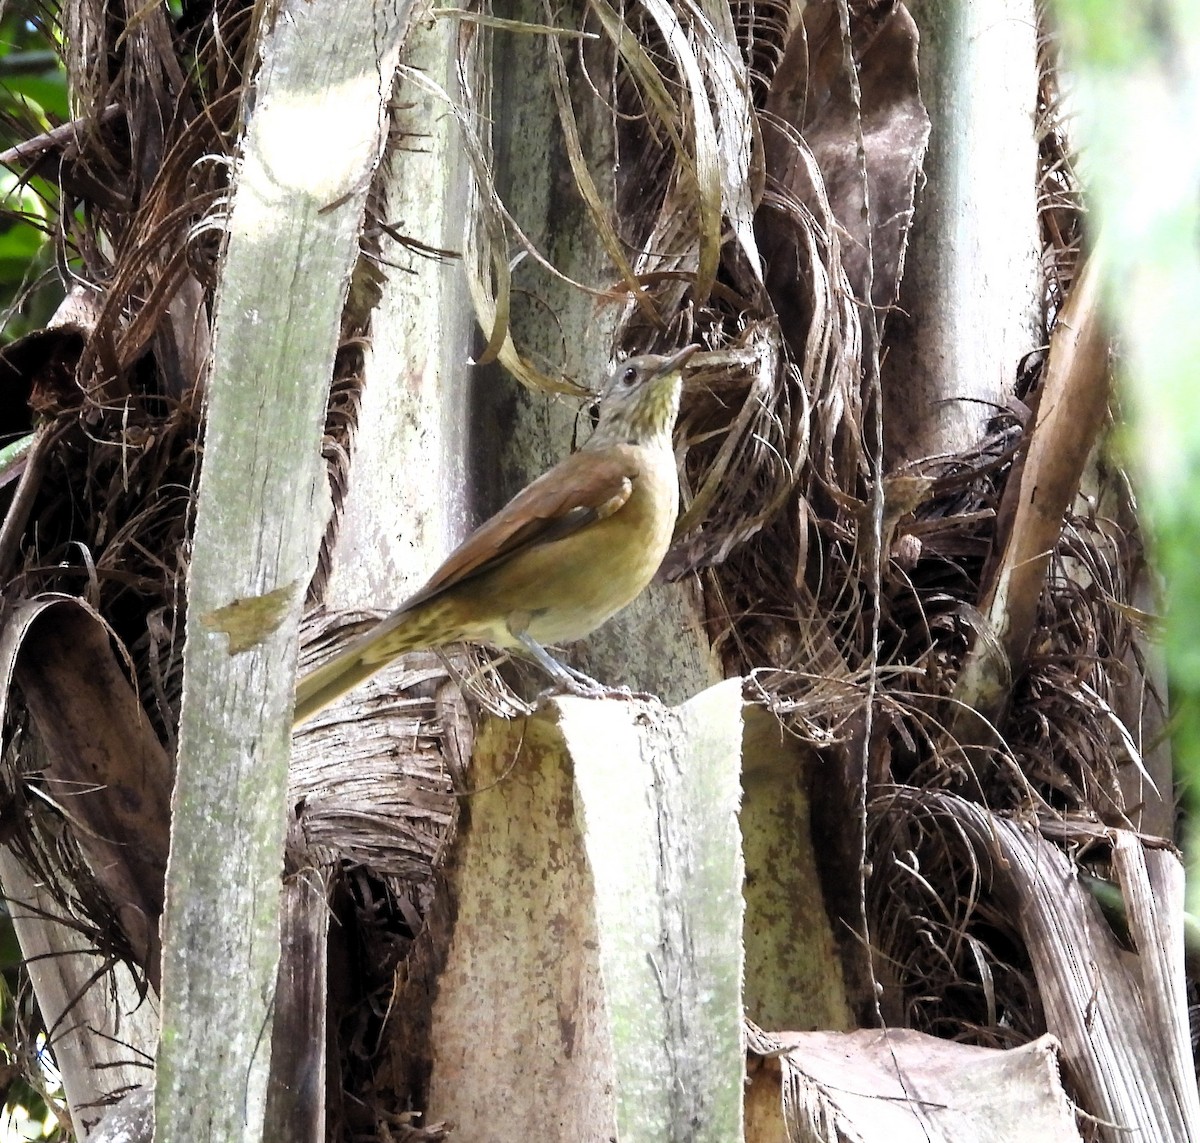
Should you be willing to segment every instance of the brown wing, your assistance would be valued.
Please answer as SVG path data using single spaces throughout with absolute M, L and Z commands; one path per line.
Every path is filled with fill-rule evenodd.
M 424 587 L 402 605 L 402 611 L 422 602 L 509 559 L 534 545 L 553 542 L 619 510 L 631 496 L 636 468 L 622 451 L 582 451 L 572 454 L 536 480 L 475 531 L 444 561 Z

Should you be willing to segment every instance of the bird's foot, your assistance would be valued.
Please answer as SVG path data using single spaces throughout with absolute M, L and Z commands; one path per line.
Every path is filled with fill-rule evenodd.
M 626 701 L 661 702 L 658 696 L 650 692 L 634 691 L 626 686 L 609 686 L 583 677 L 588 681 L 573 678 L 569 684 L 561 680 L 538 694 L 535 704 L 540 704 L 543 700 L 567 694 L 576 697 L 599 699 L 613 699 Z
M 658 701 L 656 696 L 643 692 L 635 692 L 626 687 L 612 687 L 600 682 L 583 672 L 559 661 L 552 656 L 539 644 L 527 635 L 521 635 L 517 637 L 530 654 L 554 680 L 554 685 L 537 695 L 537 704 L 546 698 L 565 693 L 578 697 L 623 699 L 629 701 Z
M 586 674 L 557 660 L 529 635 L 523 633 L 516 636 L 528 653 L 554 681 L 555 685 L 539 696 L 539 701 L 547 695 L 564 692 L 583 697 L 601 697 L 608 691 L 605 686 Z
M 661 703 L 661 699 L 655 693 L 643 691 L 635 691 L 626 686 L 605 687 L 605 697 L 630 701 L 649 702 Z
M 586 698 L 597 698 L 612 697 L 613 690 L 582 672 L 555 661 L 558 670 L 553 673 L 554 684 L 538 695 L 538 703 L 544 699 L 565 694 Z
M 583 672 L 566 664 L 560 664 L 564 674 L 559 678 L 567 691 L 580 697 L 606 697 L 614 690 Z

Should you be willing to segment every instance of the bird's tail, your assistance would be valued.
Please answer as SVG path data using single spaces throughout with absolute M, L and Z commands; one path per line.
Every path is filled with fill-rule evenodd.
M 437 643 L 421 610 L 404 610 L 395 612 L 353 641 L 333 659 L 302 677 L 296 687 L 293 726 L 300 724 L 385 667 L 391 660 L 406 652 L 427 648 Z
M 361 658 L 345 652 L 299 680 L 297 684 L 293 724 L 298 725 L 330 704 L 378 670 L 378 666 L 365 664 Z

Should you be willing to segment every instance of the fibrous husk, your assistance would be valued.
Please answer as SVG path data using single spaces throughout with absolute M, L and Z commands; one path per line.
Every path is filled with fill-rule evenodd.
M 1067 855 L 1044 838 L 1033 815 L 1016 821 L 949 794 L 900 787 L 882 795 L 873 809 L 873 826 L 890 860 L 878 863 L 870 887 L 882 925 L 875 930 L 884 966 L 906 1010 L 894 1015 L 921 1028 L 931 1015 L 938 1034 L 1015 1042 L 1048 1030 L 1062 1043 L 1064 1064 L 1080 1103 L 1105 1126 L 1103 1138 L 1118 1138 L 1129 1129 L 1181 1139 L 1195 1137 L 1200 1119 L 1184 997 L 1182 919 L 1182 865 L 1162 842 L 1144 841 L 1127 830 L 1072 830 L 1070 821 L 1056 823 L 1054 834 L 1086 845 L 1088 860 L 1113 870 L 1127 901 L 1129 957 Z M 929 1001 L 938 975 L 943 993 L 959 992 L 958 1024 L 936 1024 L 948 1005 Z M 1036 981 L 1036 993 L 1022 994 Z

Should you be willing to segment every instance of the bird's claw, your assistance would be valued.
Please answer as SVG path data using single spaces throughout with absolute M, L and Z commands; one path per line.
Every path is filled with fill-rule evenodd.
M 643 692 L 633 692 L 627 687 L 611 687 L 599 682 L 583 672 L 556 659 L 526 633 L 516 636 L 532 658 L 541 665 L 554 681 L 554 685 L 539 694 L 536 701 L 539 705 L 544 699 L 565 693 L 584 698 L 610 698 L 643 701 L 658 701 L 656 696 Z
M 608 699 L 645 702 L 661 702 L 658 696 L 650 692 L 632 690 L 626 686 L 608 686 L 594 682 L 594 686 L 587 686 L 574 679 L 570 686 L 561 681 L 539 693 L 534 701 L 536 706 L 548 699 L 569 695 L 574 697 L 594 699 Z

